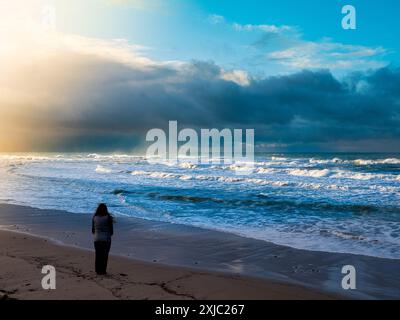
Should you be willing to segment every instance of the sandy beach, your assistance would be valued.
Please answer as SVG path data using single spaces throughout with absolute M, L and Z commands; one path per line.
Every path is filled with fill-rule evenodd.
M 93 270 L 93 253 L 87 250 L 57 245 L 46 239 L 31 236 L 21 233 L 5 231 L 0 231 L 0 241 L 1 245 L 0 258 L 0 299 L 169 299 L 302 299 L 334 299 L 333 295 L 321 293 L 303 287 L 258 279 L 210 272 L 204 272 L 186 268 L 172 267 L 154 263 L 147 263 L 121 257 L 112 256 L 109 265 L 109 274 L 105 276 L 97 276 Z M 41 286 L 42 276 L 41 271 L 42 265 L 52 264 L 57 270 L 57 290 L 43 290 Z
M 22 206 L 0 204 L 0 292 L 3 298 L 18 299 L 331 299 L 335 298 L 356 299 L 398 299 L 400 282 L 397 260 L 376 258 L 358 255 L 301 250 L 220 232 L 187 226 L 151 221 L 130 217 L 117 217 L 108 273 L 105 277 L 95 275 L 93 242 L 90 230 L 91 215 L 74 213 L 58 210 L 46 210 Z M 41 268 L 48 264 L 57 268 L 57 290 L 47 292 L 41 288 Z M 341 268 L 345 265 L 354 265 L 357 269 L 357 290 L 343 290 L 341 286 L 342 275 Z

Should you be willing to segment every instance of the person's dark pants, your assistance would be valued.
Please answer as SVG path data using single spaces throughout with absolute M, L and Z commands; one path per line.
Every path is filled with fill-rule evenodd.
M 97 274 L 106 274 L 108 259 L 108 257 L 111 245 L 111 241 L 95 241 L 94 244 L 96 253 L 95 260 L 95 270 Z

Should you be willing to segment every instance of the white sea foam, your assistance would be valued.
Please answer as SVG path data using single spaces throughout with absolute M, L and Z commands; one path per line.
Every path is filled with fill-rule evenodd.
M 95 172 L 100 173 L 112 173 L 113 171 L 113 170 L 100 165 L 96 165 L 98 166 L 96 167 Z
M 267 168 L 259 168 L 258 170 L 257 168 L 255 172 L 261 174 L 270 174 L 276 172 L 276 170 L 275 169 Z
M 354 160 L 354 164 L 359 165 L 369 165 L 388 164 L 400 164 L 400 159 L 394 158 L 388 158 L 386 159 L 372 160 L 360 159 Z
M 329 232 L 329 233 L 337 237 L 350 240 L 354 240 L 363 241 L 367 239 L 365 237 L 361 235 L 357 235 L 345 232 L 337 231 L 338 230 L 333 230 Z
M 154 178 L 179 178 L 180 175 L 166 172 L 151 171 L 135 170 L 131 172 L 131 175 L 138 176 L 148 176 Z
M 216 180 L 223 182 L 232 183 L 241 182 L 245 181 L 245 179 L 234 177 L 226 177 L 220 176 L 222 177 L 217 177 Z
M 344 185 L 330 184 L 312 183 L 303 183 L 303 182 L 297 184 L 297 187 L 309 189 L 313 189 L 318 190 L 318 189 L 335 190 L 348 191 L 349 189 L 349 187 Z
M 313 170 L 309 170 L 305 169 L 306 170 L 300 169 L 290 169 L 286 171 L 288 172 L 288 174 L 295 176 L 314 177 L 323 177 L 328 176 L 331 172 L 330 170 L 326 169 L 319 170 L 317 169 Z
M 362 173 L 350 172 L 340 171 L 331 176 L 333 177 L 331 178 L 343 178 L 357 180 L 370 180 L 374 178 L 375 178 L 376 175 L 367 173 Z
M 193 178 L 193 176 L 189 175 L 183 175 L 178 178 L 181 180 L 192 180 Z
M 339 158 L 328 159 L 322 160 L 324 159 L 319 159 L 311 158 L 310 160 L 309 158 L 309 163 L 314 164 L 331 164 L 329 163 L 337 164 L 345 162 L 343 160 Z
M 181 168 L 188 169 L 193 169 L 197 168 L 197 165 L 194 164 L 189 162 L 182 162 L 184 163 L 180 163 L 179 165 Z
M 356 180 L 365 180 L 363 181 L 375 179 L 386 180 L 396 180 L 397 175 L 387 174 L 381 174 L 367 173 L 355 172 L 349 171 L 339 170 L 334 173 L 336 174 L 331 175 L 331 178 L 342 178 Z
M 227 167 L 224 168 L 226 168 L 233 171 L 246 171 L 246 172 L 252 169 L 253 167 L 249 164 L 244 163 L 242 164 L 233 164 Z
M 381 193 L 398 193 L 400 190 L 400 188 L 398 187 L 392 186 L 388 186 L 372 185 L 373 186 L 369 186 L 370 191 L 371 190 L 375 190 Z

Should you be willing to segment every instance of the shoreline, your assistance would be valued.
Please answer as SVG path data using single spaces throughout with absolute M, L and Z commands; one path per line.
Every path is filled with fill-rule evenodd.
M 196 272 L 217 272 L 228 276 L 236 276 L 280 283 L 281 285 L 298 286 L 314 292 L 321 292 L 338 297 L 361 299 L 398 299 L 400 295 L 398 291 L 400 284 L 398 261 L 394 260 L 347 254 L 307 251 L 277 245 L 263 241 L 245 238 L 235 235 L 192 227 L 118 216 L 116 231 L 111 252 L 116 258 L 129 259 L 138 263 L 150 263 L 172 268 L 188 268 Z M 12 231 L 20 231 L 54 240 L 65 246 L 74 246 L 74 249 L 84 248 L 89 255 L 93 245 L 89 230 L 90 215 L 70 213 L 56 210 L 44 210 L 14 205 L 0 204 L 0 224 Z M 341 267 L 350 264 L 357 268 L 357 291 L 344 291 L 341 287 Z

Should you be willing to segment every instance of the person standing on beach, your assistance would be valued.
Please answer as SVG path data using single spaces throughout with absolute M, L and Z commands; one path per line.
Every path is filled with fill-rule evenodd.
M 94 236 L 94 245 L 96 253 L 95 258 L 95 270 L 97 274 L 101 275 L 105 275 L 107 269 L 108 257 L 111 245 L 111 238 L 113 235 L 113 218 L 108 211 L 106 204 L 102 203 L 98 207 L 93 217 L 92 222 L 92 233 Z

